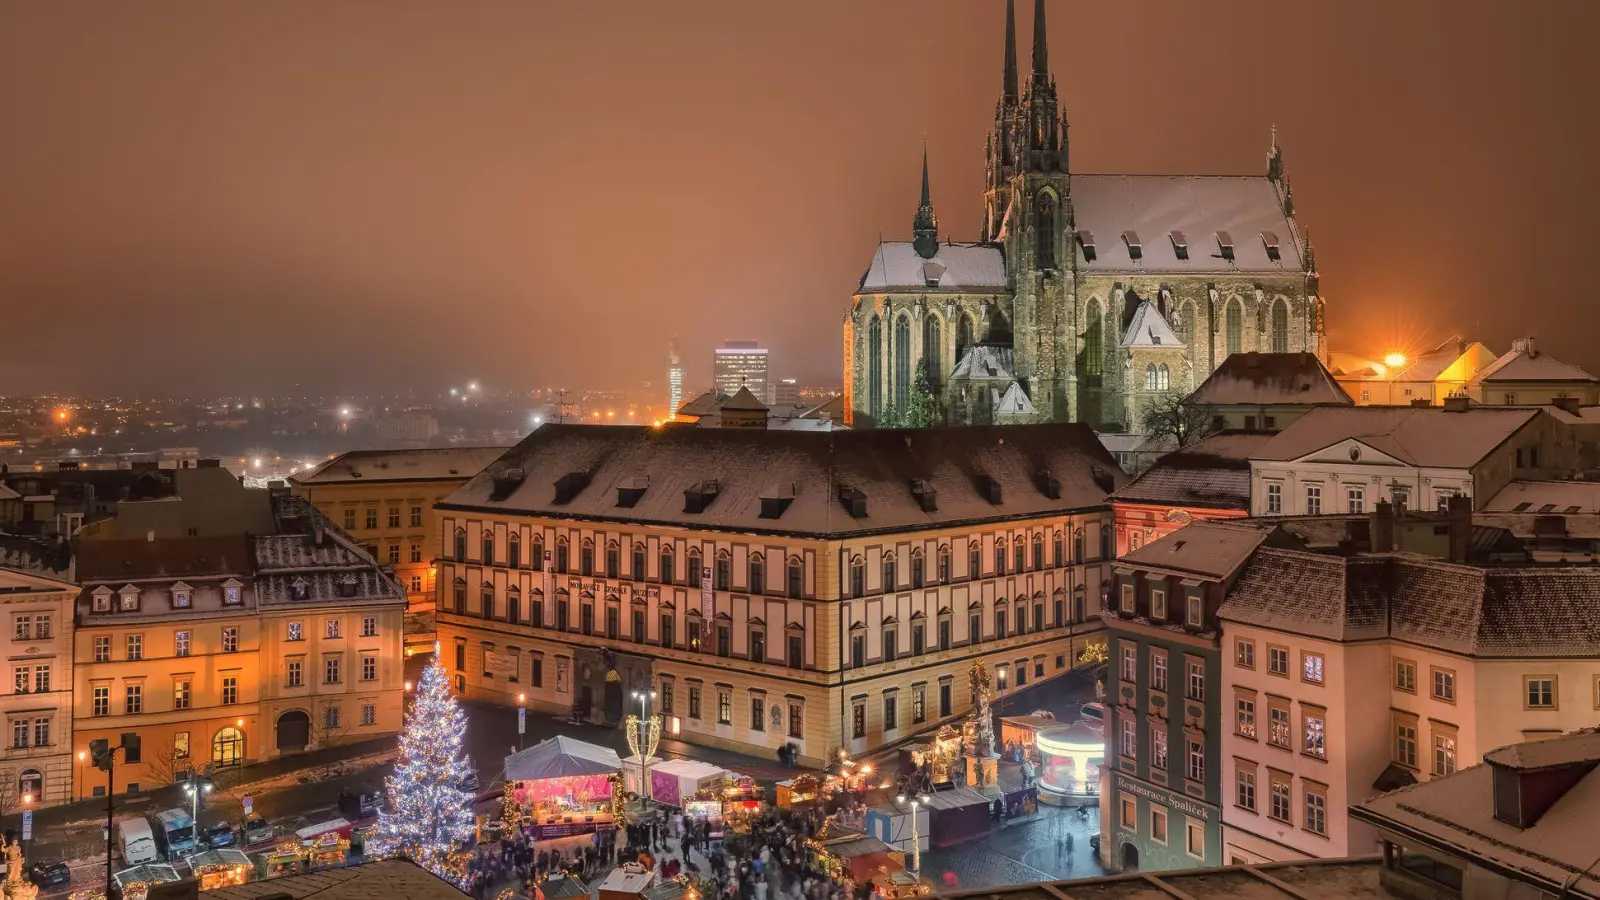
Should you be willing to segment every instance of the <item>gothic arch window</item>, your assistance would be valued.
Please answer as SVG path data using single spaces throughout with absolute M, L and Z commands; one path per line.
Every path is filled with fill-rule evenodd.
M 1243 317 L 1244 313 L 1242 301 L 1235 297 L 1228 301 L 1225 316 L 1225 352 L 1230 355 L 1242 351 Z
M 894 344 L 892 348 L 894 371 L 892 386 L 896 414 L 903 415 L 908 404 L 911 375 L 911 350 L 909 317 L 901 315 L 894 322 Z
M 958 364 L 966 350 L 973 342 L 974 329 L 971 316 L 962 312 L 958 317 L 956 329 L 956 352 L 955 357 Z
M 1157 390 L 1157 385 L 1158 375 L 1156 366 L 1153 364 L 1147 364 L 1145 371 L 1145 390 L 1149 391 L 1153 391 Z
M 1088 386 L 1100 386 L 1103 371 L 1103 351 L 1102 342 L 1103 320 L 1099 303 L 1092 302 L 1088 304 L 1087 325 L 1084 334 L 1084 360 L 1083 369 Z
M 515 532 L 511 532 L 508 536 L 507 543 L 507 565 L 513 568 L 521 566 L 521 543 L 519 534 Z
M 1281 300 L 1275 300 L 1272 305 L 1271 316 L 1271 350 L 1275 353 L 1288 353 L 1288 312 L 1286 303 Z
M 1056 267 L 1056 201 L 1054 195 L 1047 191 L 1042 191 L 1037 197 L 1035 203 L 1036 267 L 1040 269 L 1052 269 Z
M 868 411 L 871 418 L 876 421 L 882 416 L 882 328 L 880 320 L 875 314 L 870 321 L 868 329 Z
M 936 315 L 929 313 L 924 316 L 923 331 L 923 358 L 925 362 L 930 387 L 937 389 L 942 379 L 942 350 L 941 323 Z
M 1165 363 L 1158 365 L 1157 372 L 1157 379 L 1156 390 L 1161 391 L 1166 391 L 1170 390 L 1170 369 Z

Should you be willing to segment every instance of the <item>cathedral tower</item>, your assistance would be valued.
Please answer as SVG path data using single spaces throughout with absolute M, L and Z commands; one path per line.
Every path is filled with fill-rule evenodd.
M 913 245 L 916 252 L 922 259 L 932 259 L 938 251 L 938 229 L 937 218 L 931 201 L 927 151 L 925 145 L 922 164 L 921 198 L 913 220 Z
M 985 219 L 983 238 L 984 242 L 998 242 L 1003 234 L 1010 197 L 1010 180 L 1013 173 L 1013 140 L 1019 100 L 1014 0 L 1007 0 L 1002 90 L 996 104 L 994 123 L 986 144 Z

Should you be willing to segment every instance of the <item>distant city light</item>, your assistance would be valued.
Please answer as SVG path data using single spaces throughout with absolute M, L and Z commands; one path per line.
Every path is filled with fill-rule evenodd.
M 470 382 L 468 386 L 468 390 L 474 392 L 478 391 L 479 387 L 478 382 Z
M 537 425 L 542 423 L 542 416 L 538 415 L 533 415 L 532 420 L 533 424 Z
M 342 407 L 340 411 L 341 416 L 346 418 L 350 417 L 351 411 L 349 407 Z
M 1406 357 L 1403 353 L 1397 352 L 1391 352 L 1386 355 L 1383 361 L 1385 365 L 1391 368 L 1398 368 L 1403 366 L 1406 362 Z
M 258 457 L 252 460 L 252 466 L 259 469 L 262 465 L 262 459 Z
M 457 396 L 459 392 L 457 389 L 452 387 L 449 392 L 452 397 Z

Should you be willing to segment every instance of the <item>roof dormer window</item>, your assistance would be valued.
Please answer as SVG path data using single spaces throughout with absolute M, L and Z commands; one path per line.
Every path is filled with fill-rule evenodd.
M 1262 239 L 1268 258 L 1274 262 L 1281 261 L 1281 249 L 1278 236 L 1274 232 L 1264 231 L 1262 234 Z
M 139 610 L 140 590 L 132 585 L 127 585 L 119 591 L 119 611 L 128 612 L 135 612 Z
M 1091 263 L 1096 261 L 1097 255 L 1095 237 L 1092 231 L 1084 229 L 1076 232 L 1076 237 L 1084 255 L 1086 261 Z
M 223 585 L 223 599 L 225 605 L 236 606 L 242 604 L 242 583 L 234 579 L 230 578 Z
M 1186 234 L 1182 231 L 1175 230 L 1170 233 L 1170 237 L 1176 258 L 1181 261 L 1187 261 L 1189 258 L 1189 249 Z
M 1232 263 L 1235 259 L 1235 245 L 1230 233 L 1226 231 L 1216 231 L 1216 238 L 1221 258 Z
M 291 584 L 291 595 L 294 600 L 305 600 L 309 599 L 309 584 L 305 579 L 297 577 Z
M 1123 232 L 1122 237 L 1126 245 L 1130 259 L 1137 261 L 1141 260 L 1143 251 L 1142 246 L 1142 242 L 1137 231 L 1131 230 Z
M 92 611 L 98 613 L 109 613 L 112 609 L 112 600 L 113 590 L 103 586 L 95 589 L 92 593 Z
M 191 608 L 193 591 L 191 586 L 179 581 L 171 587 L 171 601 L 174 609 L 186 609 Z

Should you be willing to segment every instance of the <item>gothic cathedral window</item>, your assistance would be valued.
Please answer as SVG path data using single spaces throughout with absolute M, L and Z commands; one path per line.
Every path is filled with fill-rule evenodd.
M 892 348 L 894 372 L 892 387 L 896 414 L 903 415 L 907 408 L 911 375 L 911 361 L 910 328 L 908 317 L 901 315 L 894 322 L 894 344 Z
M 1226 353 L 1231 354 L 1241 352 L 1242 348 L 1243 311 L 1242 302 L 1235 298 L 1228 303 L 1225 320 L 1226 336 Z
M 882 328 L 879 318 L 875 314 L 870 322 L 868 330 L 868 365 L 869 373 L 868 404 L 869 414 L 875 422 L 882 417 L 882 347 L 883 343 Z
M 1283 302 L 1274 301 L 1271 316 L 1271 348 L 1273 353 L 1288 353 L 1288 312 Z
M 1098 304 L 1090 303 L 1088 307 L 1087 326 L 1084 335 L 1084 352 L 1083 370 L 1088 386 L 1100 386 L 1103 368 L 1102 331 L 1102 318 Z
M 941 352 L 942 346 L 940 321 L 930 312 L 924 314 L 924 324 L 923 347 L 929 385 L 932 389 L 937 390 L 940 384 L 942 375 L 941 364 Z
M 960 313 L 958 319 L 956 337 L 956 360 L 958 364 L 965 354 L 966 349 L 973 343 L 973 327 L 971 317 L 965 313 Z
M 1037 243 L 1036 258 L 1036 269 L 1052 269 L 1056 267 L 1056 205 L 1054 195 L 1048 192 L 1041 192 L 1035 202 L 1035 230 Z

